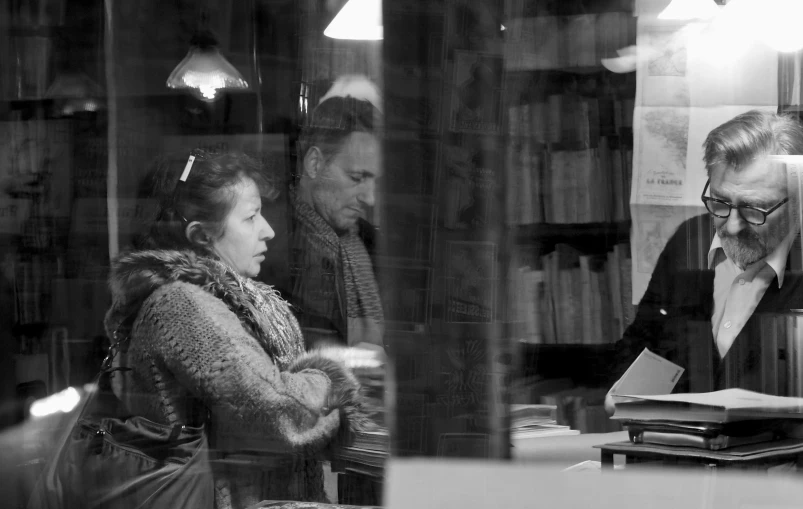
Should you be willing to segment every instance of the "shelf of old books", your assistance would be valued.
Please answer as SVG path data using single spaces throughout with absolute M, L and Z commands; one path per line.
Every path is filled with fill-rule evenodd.
M 607 421 L 603 406 L 605 391 L 601 389 L 613 346 L 633 318 L 630 199 L 633 152 L 633 115 L 636 92 L 635 73 L 613 73 L 603 62 L 636 43 L 636 22 L 630 2 L 570 2 L 564 3 L 534 2 L 512 6 L 514 14 L 506 25 L 504 51 L 507 83 L 505 155 L 506 181 L 504 214 L 514 252 L 507 277 L 512 328 L 520 361 L 518 378 L 510 390 L 516 403 L 555 405 L 557 423 L 586 433 L 619 430 L 618 424 Z
M 628 219 L 624 221 L 560 224 L 552 223 L 542 223 L 520 224 L 517 229 L 517 243 L 524 245 L 533 242 L 547 242 L 552 241 L 553 243 L 570 241 L 580 238 L 592 239 L 610 245 L 620 242 L 628 242 L 630 234 L 631 223 Z

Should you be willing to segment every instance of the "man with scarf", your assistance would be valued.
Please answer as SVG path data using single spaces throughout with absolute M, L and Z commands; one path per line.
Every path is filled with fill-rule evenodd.
M 381 145 L 375 131 L 381 116 L 375 87 L 368 80 L 350 77 L 336 83 L 313 111 L 308 125 L 303 129 L 298 144 L 297 174 L 289 194 L 288 247 L 277 255 L 288 258 L 279 262 L 281 268 L 271 267 L 265 271 L 265 280 L 278 288 L 292 305 L 302 328 L 309 348 L 331 343 L 349 345 L 366 343 L 383 346 L 383 314 L 371 256 L 374 245 L 375 230 L 364 217 L 368 208 L 374 206 L 376 179 L 382 174 Z

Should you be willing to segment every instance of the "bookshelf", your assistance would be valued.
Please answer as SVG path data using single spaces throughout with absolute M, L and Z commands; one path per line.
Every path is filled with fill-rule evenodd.
M 94 1 L 68 10 L 63 0 L 49 2 L 0 2 L 0 151 L 4 163 L 0 175 L 0 262 L 4 276 L 0 280 L 0 302 L 6 311 L 0 323 L 0 346 L 6 354 L 0 384 L 4 388 L 0 402 L 10 408 L 18 408 L 13 420 L 23 419 L 24 400 L 60 390 L 68 385 L 88 382 L 97 370 L 98 331 L 102 331 L 102 315 L 106 306 L 99 310 L 91 293 L 63 284 L 81 275 L 74 268 L 84 266 L 89 258 L 88 242 L 77 238 L 73 215 L 82 174 L 103 172 L 102 166 L 81 155 L 86 132 L 99 130 L 105 123 L 105 115 L 92 112 L 69 116 L 60 108 L 71 97 L 68 90 L 53 94 L 57 78 L 68 72 L 80 70 L 98 76 L 102 44 L 102 4 Z M 105 294 L 105 279 L 98 286 Z M 98 244 L 106 241 L 102 236 L 96 235 Z
M 632 223 L 628 220 L 613 222 L 597 222 L 577 224 L 563 224 L 535 223 L 518 225 L 516 229 L 516 244 L 523 245 L 534 242 L 544 243 L 569 242 L 575 242 L 579 239 L 590 242 L 600 242 L 606 245 L 611 245 L 621 242 L 628 242 Z
M 615 343 L 633 317 L 630 248 L 631 221 L 629 207 L 633 141 L 633 115 L 636 85 L 635 73 L 615 74 L 601 65 L 601 59 L 617 56 L 617 50 L 635 44 L 636 19 L 630 2 L 551 1 L 519 2 L 511 0 L 506 4 L 512 15 L 505 43 L 505 62 L 508 82 L 506 158 L 505 220 L 514 252 L 508 277 L 514 337 L 518 340 L 520 381 L 514 388 L 513 399 L 523 403 L 553 402 L 571 426 L 588 432 L 612 430 L 600 412 L 600 389 L 606 381 L 607 363 Z

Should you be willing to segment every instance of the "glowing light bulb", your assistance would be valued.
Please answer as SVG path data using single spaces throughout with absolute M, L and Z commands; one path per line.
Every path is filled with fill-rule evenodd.
M 219 97 L 218 91 L 226 90 L 242 90 L 248 88 L 248 84 L 241 75 L 220 53 L 217 47 L 213 45 L 205 45 L 203 46 L 192 46 L 183 60 L 177 65 L 168 78 L 166 83 L 167 87 L 175 89 L 188 89 L 195 97 L 210 103 Z
M 47 397 L 33 402 L 30 408 L 30 414 L 34 417 L 42 417 L 59 412 L 67 413 L 71 411 L 77 406 L 80 401 L 80 395 L 75 388 L 71 387 Z

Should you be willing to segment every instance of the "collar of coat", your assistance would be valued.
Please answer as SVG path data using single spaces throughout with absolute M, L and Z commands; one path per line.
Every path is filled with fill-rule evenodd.
M 179 281 L 196 285 L 225 302 L 229 308 L 236 312 L 245 326 L 258 335 L 262 332 L 258 318 L 251 313 L 250 299 L 237 282 L 234 276 L 221 264 L 210 258 L 202 256 L 190 251 L 166 250 L 141 250 L 120 255 L 112 264 L 110 275 L 110 287 L 112 298 L 112 304 L 106 315 L 105 322 L 106 332 L 112 339 L 116 331 L 118 338 L 123 338 L 128 334 L 143 303 L 155 290 L 166 284 Z
M 112 305 L 106 315 L 105 326 L 110 338 L 116 330 L 120 339 L 128 334 L 143 303 L 159 287 L 172 282 L 181 281 L 196 285 L 223 300 L 230 309 L 234 308 L 244 326 L 252 328 L 261 333 L 258 318 L 253 316 L 248 297 L 225 266 L 214 260 L 188 251 L 162 250 L 142 250 L 121 255 L 112 264 L 110 278 Z M 332 387 L 327 398 L 327 408 L 341 412 L 340 429 L 336 443 L 342 444 L 351 441 L 355 431 L 374 429 L 374 425 L 363 407 L 359 383 L 354 375 L 338 360 L 322 351 L 315 351 L 300 356 L 288 367 L 288 371 L 296 373 L 310 368 L 321 371 L 331 380 Z M 255 283 L 264 289 L 271 289 L 265 284 Z

